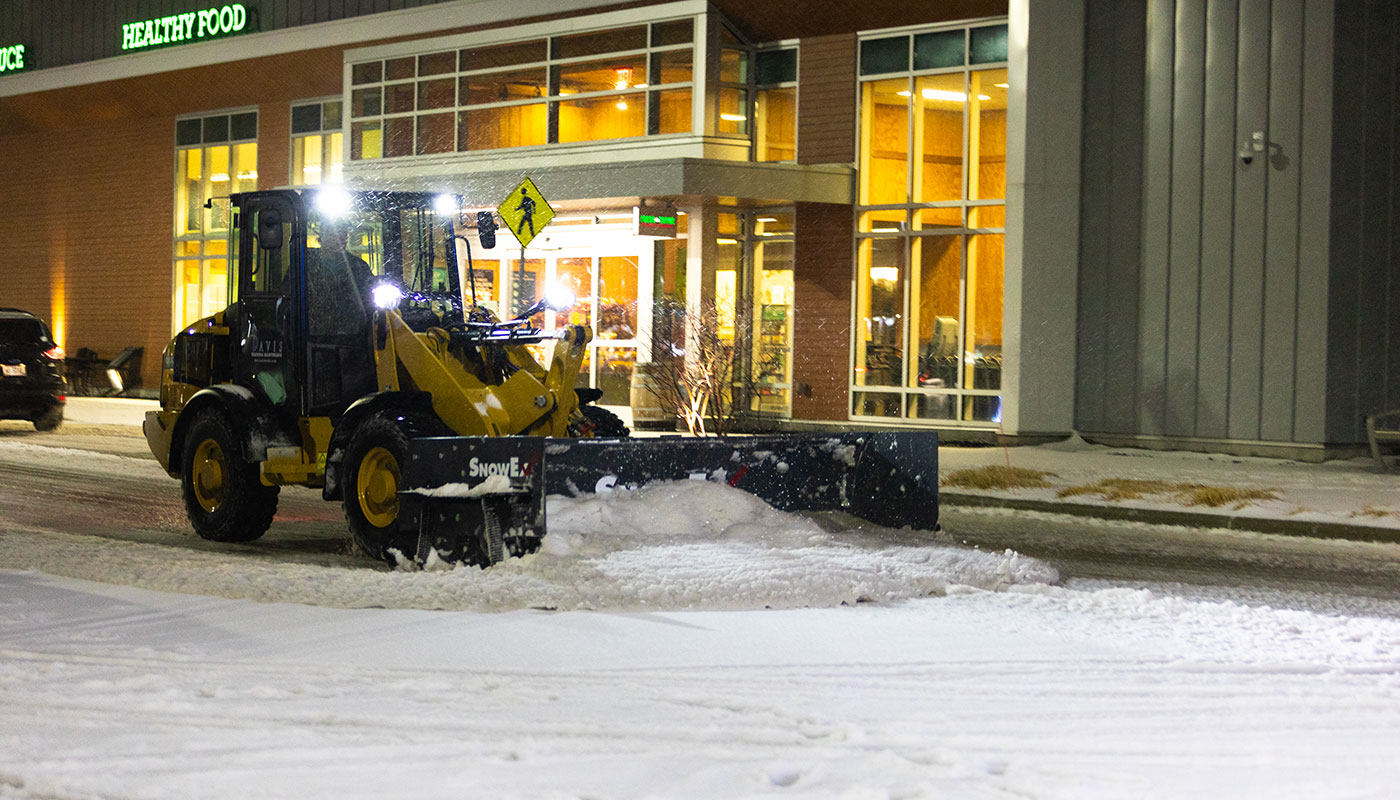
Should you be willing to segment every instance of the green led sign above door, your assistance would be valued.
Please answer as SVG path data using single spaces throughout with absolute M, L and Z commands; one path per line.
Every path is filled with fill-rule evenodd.
M 250 24 L 250 12 L 242 3 L 233 3 L 216 8 L 187 12 L 122 25 L 122 51 L 131 51 L 166 45 L 189 43 L 255 30 L 256 26 Z
M 9 46 L 0 46 L 0 75 L 13 73 L 25 69 L 25 45 L 11 45 Z

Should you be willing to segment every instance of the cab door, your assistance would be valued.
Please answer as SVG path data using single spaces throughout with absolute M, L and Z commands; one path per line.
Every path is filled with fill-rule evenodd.
M 296 358 L 299 351 L 301 316 L 296 310 L 300 284 L 297 251 L 301 244 L 294 206 L 286 196 L 255 196 L 245 198 L 240 214 L 239 279 L 240 314 L 237 322 L 234 372 L 238 383 L 250 388 L 286 419 L 299 416 L 301 402 L 299 370 Z

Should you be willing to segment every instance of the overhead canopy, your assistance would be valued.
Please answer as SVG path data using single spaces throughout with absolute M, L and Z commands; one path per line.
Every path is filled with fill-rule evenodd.
M 387 168 L 385 162 L 362 162 L 346 168 L 346 182 L 352 186 L 450 192 L 462 195 L 467 206 L 491 206 L 507 195 L 526 176 L 531 177 L 552 204 L 576 200 L 598 201 L 616 197 L 631 202 L 639 198 L 730 198 L 743 205 L 806 202 L 852 204 L 854 169 L 848 165 L 804 165 L 680 157 L 667 159 L 531 166 L 528 159 L 500 159 L 499 168 L 482 170 L 479 163 L 404 164 L 401 168 Z

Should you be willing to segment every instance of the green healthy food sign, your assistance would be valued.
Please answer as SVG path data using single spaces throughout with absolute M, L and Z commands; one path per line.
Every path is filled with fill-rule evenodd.
M 216 8 L 182 13 L 122 25 L 122 50 L 129 51 L 164 45 L 198 41 L 243 32 L 248 26 L 248 11 L 242 3 L 233 3 Z
M 11 45 L 9 46 L 0 46 L 0 75 L 16 72 L 23 70 L 26 66 L 24 61 L 25 49 L 24 45 Z

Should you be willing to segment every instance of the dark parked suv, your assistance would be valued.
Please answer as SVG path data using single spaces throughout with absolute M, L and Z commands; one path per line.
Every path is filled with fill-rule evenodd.
M 63 374 L 64 352 L 54 341 L 47 325 L 39 318 L 27 312 L 11 308 L 0 308 L 0 419 L 20 419 L 32 421 L 36 429 L 43 431 L 55 430 L 62 422 L 65 400 L 65 386 Z

